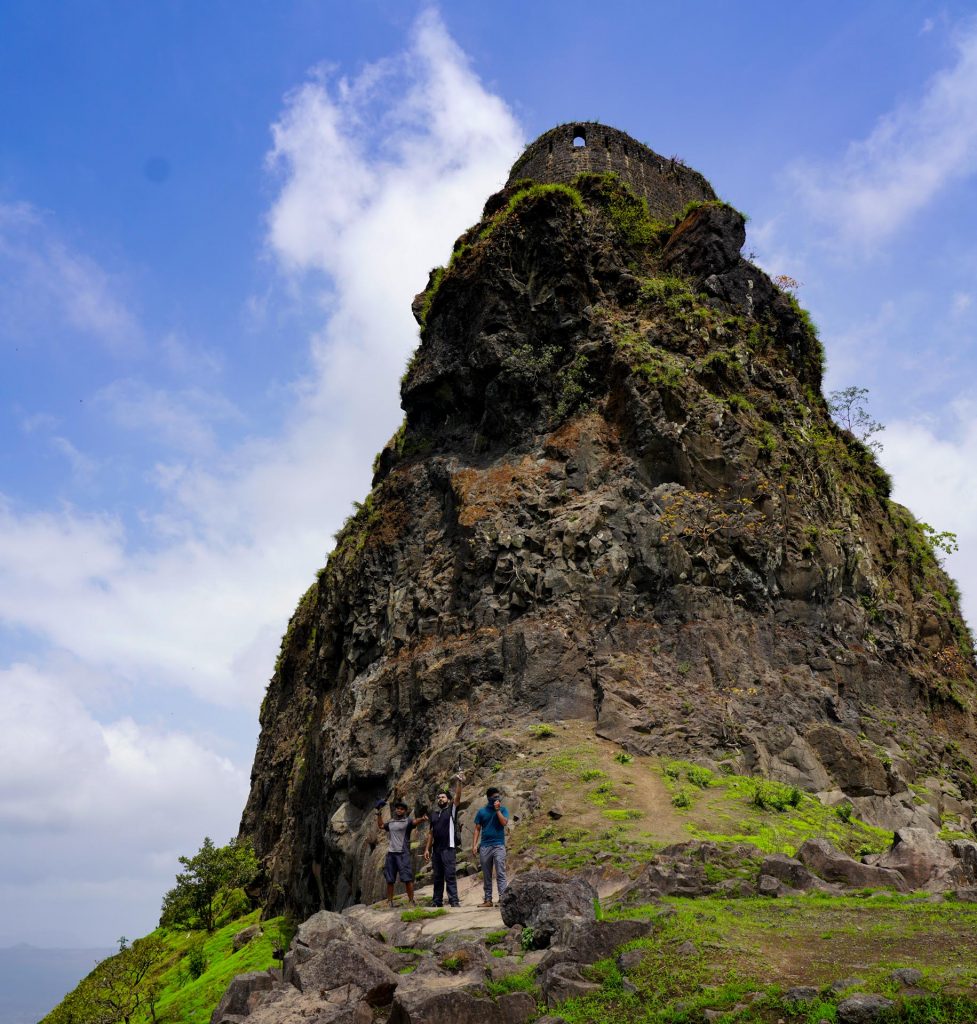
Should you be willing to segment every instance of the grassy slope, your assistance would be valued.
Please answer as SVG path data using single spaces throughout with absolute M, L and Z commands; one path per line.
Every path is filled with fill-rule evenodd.
M 870 826 L 853 817 L 848 822 L 809 794 L 798 794 L 798 804 L 779 810 L 757 806 L 755 799 L 756 780 L 730 774 L 711 773 L 689 763 L 623 753 L 615 744 L 596 737 L 585 722 L 554 726 L 553 735 L 529 739 L 519 765 L 520 772 L 544 771 L 540 814 L 514 830 L 510 844 L 516 866 L 527 863 L 566 869 L 592 865 L 596 857 L 609 867 L 631 872 L 668 844 L 696 839 L 751 843 L 761 851 L 793 854 L 807 838 L 824 838 L 852 855 L 884 851 L 891 843 L 891 833 Z M 556 806 L 562 816 L 553 822 L 546 813 Z M 775 793 L 786 794 L 786 787 L 771 785 Z
M 637 991 L 627 992 L 615 960 L 604 961 L 587 971 L 602 987 L 596 994 L 563 1004 L 558 1012 L 570 1024 L 657 1024 L 699 1021 L 705 1008 L 724 1012 L 721 1022 L 835 1021 L 837 1004 L 846 992 L 830 992 L 828 985 L 854 977 L 861 980 L 848 991 L 871 992 L 898 999 L 901 987 L 888 976 L 895 968 L 916 967 L 924 974 L 919 987 L 928 994 L 897 1007 L 888 1018 L 894 1021 L 970 1022 L 977 1019 L 977 952 L 971 939 L 977 922 L 977 906 L 950 902 L 932 903 L 926 895 L 873 894 L 864 896 L 833 897 L 805 896 L 783 899 L 677 899 L 664 901 L 675 913 L 663 915 L 659 906 L 616 912 L 611 906 L 605 916 L 655 917 L 662 925 L 654 937 L 628 944 L 644 953 L 641 963 L 626 974 Z M 802 985 L 818 988 L 821 994 L 806 1004 L 793 1006 L 782 999 L 787 988 Z
M 244 928 L 259 922 L 260 910 L 228 922 L 207 937 L 206 933 L 161 929 L 151 934 L 162 936 L 169 952 L 153 975 L 161 988 L 161 995 L 156 1007 L 156 1020 L 184 1024 L 206 1024 L 231 979 L 236 975 L 250 971 L 264 970 L 275 965 L 272 952 L 280 927 L 284 926 L 284 918 L 275 918 L 261 922 L 263 934 L 235 953 L 232 949 L 233 936 Z M 186 957 L 202 939 L 206 970 L 197 979 L 191 979 L 187 972 Z M 130 1024 L 143 1024 L 151 1020 L 148 1008 L 138 1012 Z M 40 1023 L 44 1024 L 56 1011 Z

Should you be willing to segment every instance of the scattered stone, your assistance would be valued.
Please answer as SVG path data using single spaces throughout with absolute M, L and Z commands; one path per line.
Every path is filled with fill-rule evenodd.
M 880 1018 L 886 1010 L 895 1005 L 893 1001 L 877 994 L 856 994 L 843 1000 L 837 1007 L 837 1018 L 838 1024 L 870 1024 Z
M 626 972 L 639 966 L 645 960 L 645 954 L 640 950 L 635 949 L 620 954 L 617 958 L 617 963 L 618 967 L 622 972 Z
M 254 924 L 238 932 L 233 936 L 232 943 L 232 948 L 234 952 L 238 951 L 254 939 L 263 934 L 260 925 Z
M 904 987 L 915 987 L 921 982 L 923 976 L 920 970 L 913 968 L 902 968 L 891 971 L 889 978 Z
M 545 973 L 541 981 L 542 992 L 548 1006 L 553 1007 L 569 999 L 587 995 L 600 989 L 600 985 L 585 979 L 582 975 L 577 964 L 566 962 L 557 964 Z M 391 1024 L 395 1024 L 392 1019 Z
M 838 995 L 850 989 L 859 987 L 865 984 L 864 979 L 859 977 L 848 977 L 850 978 L 841 979 L 834 982 L 829 986 L 829 990 L 833 995 Z
M 796 986 L 787 990 L 783 997 L 785 1001 L 791 1003 L 800 1003 L 813 1001 L 820 994 L 817 988 L 809 986 Z

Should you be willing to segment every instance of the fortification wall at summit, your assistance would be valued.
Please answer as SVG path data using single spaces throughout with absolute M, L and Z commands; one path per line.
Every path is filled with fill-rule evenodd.
M 718 197 L 702 175 L 676 160 L 663 157 L 623 132 L 596 122 L 572 122 L 550 129 L 530 144 L 510 170 L 509 183 L 526 178 L 541 182 L 569 183 L 580 173 L 615 173 L 647 201 L 651 216 L 666 219 L 683 209 L 688 202 L 714 200 Z

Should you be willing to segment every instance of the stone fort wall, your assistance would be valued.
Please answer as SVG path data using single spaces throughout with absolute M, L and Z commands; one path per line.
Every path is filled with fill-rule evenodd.
M 711 201 L 718 197 L 702 175 L 681 163 L 661 156 L 621 131 L 595 122 L 575 122 L 561 125 L 547 131 L 530 144 L 511 169 L 508 184 L 526 178 L 541 182 L 570 183 L 577 174 L 614 172 L 639 195 L 645 198 L 652 216 L 661 219 L 667 218 L 682 210 L 689 201 Z

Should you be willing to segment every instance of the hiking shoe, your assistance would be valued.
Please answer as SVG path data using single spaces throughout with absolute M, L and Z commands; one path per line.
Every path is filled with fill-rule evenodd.
M 491 900 L 487 900 L 480 904 L 480 908 L 492 908 L 493 904 Z
M 454 903 L 449 903 L 449 907 L 454 908 L 460 908 L 460 903 L 458 902 L 452 902 Z

